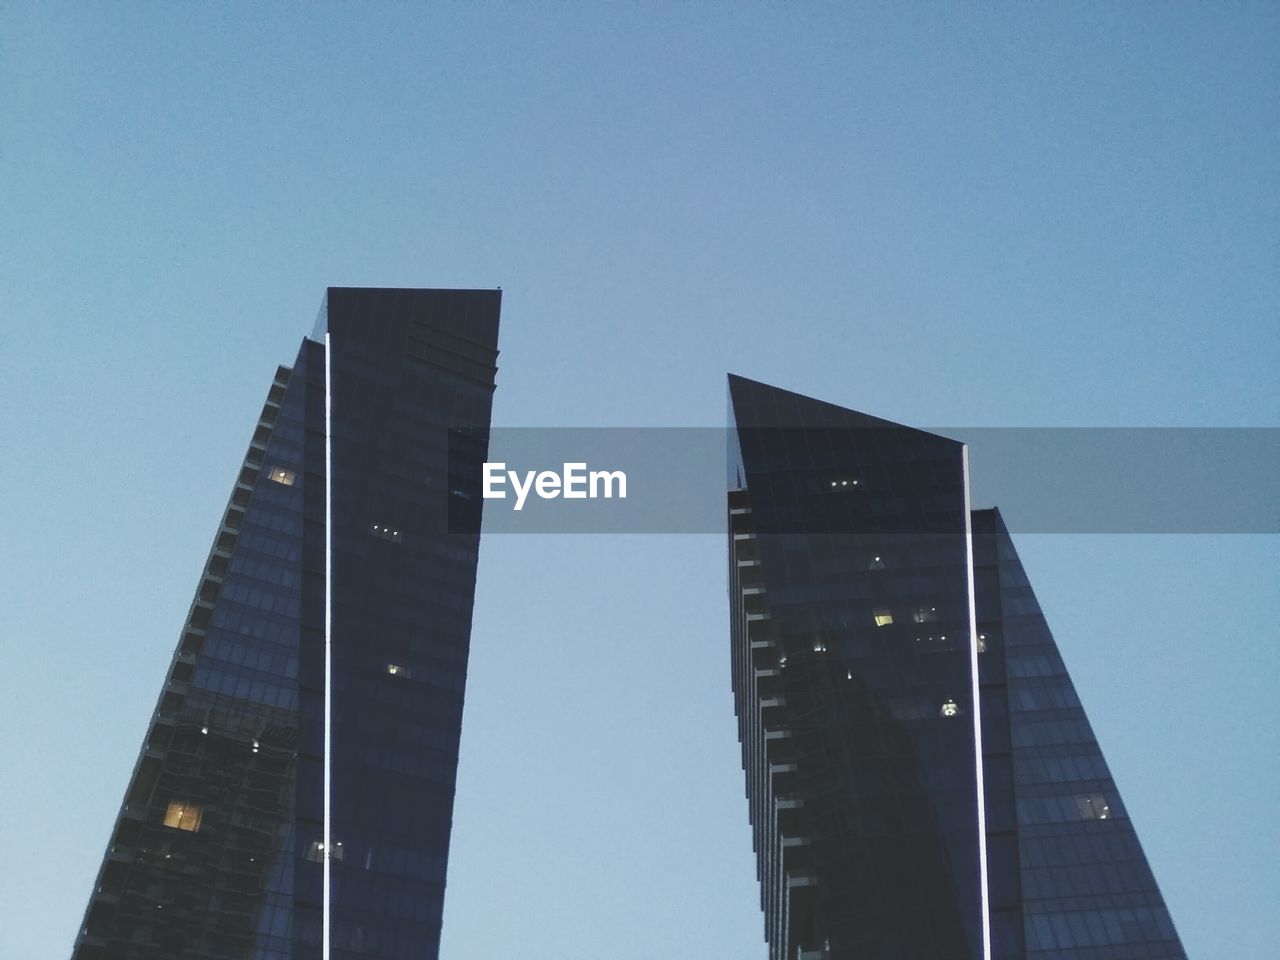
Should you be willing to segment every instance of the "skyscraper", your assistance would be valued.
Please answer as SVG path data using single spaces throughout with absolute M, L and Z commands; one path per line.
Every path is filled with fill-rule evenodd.
M 495 377 L 500 299 L 499 291 L 330 288 L 312 338 L 304 340 L 293 367 L 277 369 L 184 625 L 74 946 L 75 960 L 420 958 L 437 956 L 478 550 L 481 464 L 485 458 Z
M 998 512 L 969 508 L 967 451 L 961 443 L 731 375 L 731 430 L 728 504 L 733 683 L 770 960 L 979 960 L 1131 960 L 1185 956 L 1137 837 Z

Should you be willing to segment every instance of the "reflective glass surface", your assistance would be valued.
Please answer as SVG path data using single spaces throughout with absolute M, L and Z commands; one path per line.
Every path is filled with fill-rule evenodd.
M 982 920 L 966 526 L 967 506 L 961 444 L 746 380 L 730 378 L 733 424 L 730 475 L 730 565 L 735 693 L 770 954 L 774 958 L 929 958 L 963 960 L 981 956 Z
M 1131 822 L 998 511 L 973 511 L 966 541 L 967 492 L 959 443 L 732 376 L 729 516 L 733 681 L 770 956 L 776 960 L 981 958 L 984 889 L 978 865 L 980 828 L 985 838 L 991 952 L 995 960 L 1180 960 L 1185 956 Z M 976 732 L 980 739 L 984 809 L 979 827 Z M 976 655 L 981 724 L 975 732 L 972 661 Z
M 982 691 L 994 945 L 997 960 L 1026 956 L 1030 960 L 1136 960 L 1140 958 L 1182 960 L 1186 957 L 1122 800 L 998 511 L 988 510 L 973 512 L 977 610 L 984 651 L 978 656 Z
M 302 471 L 305 412 L 305 349 L 292 373 L 283 367 L 276 375 L 218 532 L 112 837 L 74 952 L 76 958 L 287 958 L 292 950 L 294 805 L 299 731 L 297 715 L 302 532 L 302 485 L 281 481 Z
M 496 291 L 355 290 L 330 288 L 317 334 L 330 333 L 333 412 L 332 463 L 332 819 L 332 957 L 434 958 L 438 947 L 479 531 L 478 480 L 485 451 L 494 379 L 500 294 Z M 306 339 L 292 369 L 281 368 L 270 389 L 176 652 L 76 942 L 76 960 L 192 958 L 310 960 L 321 956 L 325 725 L 325 346 Z
M 335 418 L 333 433 L 333 958 L 424 958 L 438 952 L 478 546 L 481 465 L 484 459 L 495 375 L 498 292 L 438 291 L 428 298 L 409 291 L 350 292 L 331 289 L 328 302 Z

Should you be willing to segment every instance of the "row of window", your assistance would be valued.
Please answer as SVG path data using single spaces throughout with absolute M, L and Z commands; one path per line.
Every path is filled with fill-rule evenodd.
M 254 505 L 250 521 L 245 525 L 247 530 L 262 529 L 286 533 L 296 536 L 299 531 L 299 510 L 276 504 L 268 504 L 264 501 L 257 501 Z
M 1093 781 L 1109 779 L 1110 774 L 1100 753 L 1095 752 L 1088 754 L 1074 754 L 1062 756 L 1026 756 L 1020 755 L 1016 771 L 1017 783 L 1023 786 L 1034 784 L 1054 784 L 1076 781 Z
M 196 678 L 197 685 L 207 691 L 238 699 L 289 710 L 297 709 L 297 690 L 291 686 L 282 686 L 276 681 L 280 679 L 263 674 L 257 674 L 264 679 L 253 679 L 226 671 L 207 668 L 203 664 L 198 670 Z
M 1010 678 L 1019 678 L 1065 676 L 1065 670 L 1059 657 L 1054 654 L 1038 655 L 1029 656 L 1022 653 L 1015 655 L 1011 654 L 1006 660 L 1007 671 Z
M 1057 827 L 1070 832 L 1063 835 L 1045 835 L 1046 828 L 1022 831 L 1022 856 L 1028 867 L 1072 866 L 1125 861 L 1141 862 L 1145 859 L 1135 833 L 1127 831 L 1109 831 L 1104 834 L 1090 830 L 1082 830 L 1078 823 Z
M 1094 740 L 1090 726 L 1083 716 L 1077 712 L 1077 715 L 1065 719 L 1041 720 L 1034 719 L 1034 714 L 1025 716 L 1017 723 L 1012 725 L 1012 743 L 1017 748 L 1051 745 L 1092 744 Z
M 1032 824 L 1112 819 L 1115 815 L 1107 798 L 1100 793 L 1073 796 L 1031 797 L 1019 797 L 1017 802 L 1019 824 Z
M 235 552 L 237 557 L 247 550 L 265 557 L 269 557 L 295 564 L 300 561 L 301 547 L 297 534 L 280 535 L 279 531 L 268 531 L 256 530 L 251 526 L 241 532 Z
M 910 614 L 911 622 L 918 624 L 932 623 L 939 621 L 937 607 L 918 607 L 911 610 Z M 873 621 L 878 628 L 894 624 L 894 618 L 892 610 L 888 608 L 876 608 L 872 614 Z
M 298 628 L 297 621 L 286 616 L 233 604 L 220 604 L 215 609 L 208 631 L 208 638 L 222 633 L 229 643 L 243 643 L 242 638 L 250 637 L 286 648 L 286 652 L 296 649 Z
M 1028 949 L 1066 949 L 1101 946 L 1138 941 L 1174 940 L 1176 935 L 1165 911 L 1152 908 L 1115 909 L 1078 913 L 1033 914 L 1027 917 Z
M 1142 890 L 1151 884 L 1150 870 L 1142 861 L 1116 861 L 1085 866 L 1061 866 L 1025 870 L 1023 877 L 1024 892 L 1027 899 L 1056 900 L 1063 897 L 1091 896 L 1109 898 L 1117 894 Z
M 258 671 L 271 676 L 291 679 L 297 677 L 297 658 L 292 644 L 252 642 L 248 643 L 242 638 L 224 636 L 220 631 L 207 636 L 201 652 L 202 663 L 213 660 Z
M 261 589 L 244 584 L 228 583 L 224 585 L 222 594 L 225 599 L 259 610 L 267 611 L 291 618 L 298 618 L 300 611 L 300 592 L 286 587 L 267 589 Z
M 279 586 L 297 590 L 300 586 L 300 575 L 295 565 L 282 564 L 274 560 L 257 560 L 250 555 L 237 550 L 231 559 L 230 570 L 232 574 L 255 580 L 260 584 Z
M 1049 683 L 1027 684 L 1018 684 L 1009 689 L 1009 701 L 1011 710 L 1018 712 L 1035 712 L 1047 710 L 1075 710 L 1080 708 L 1080 703 L 1069 680 L 1064 676 L 1051 678 Z

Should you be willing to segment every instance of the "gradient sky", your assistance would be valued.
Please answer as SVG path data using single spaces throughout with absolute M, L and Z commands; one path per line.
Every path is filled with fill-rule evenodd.
M 1264 4 L 384 4 L 7 4 L 0 10 L 0 232 L 4 318 L 0 326 L 0 712 L 0 818 L 5 834 L 0 959 L 53 960 L 67 955 L 184 614 L 275 365 L 291 361 L 328 285 L 504 287 L 498 425 L 722 425 L 728 370 L 906 423 L 991 426 L 1278 426 L 1280 350 L 1280 7 Z M 483 543 L 444 934 L 444 960 L 765 956 L 729 683 L 723 540 L 713 536 L 506 536 Z M 1201 960 L 1270 956 L 1280 938 L 1280 776 L 1277 536 L 1040 536 L 1016 541 L 1191 955 Z

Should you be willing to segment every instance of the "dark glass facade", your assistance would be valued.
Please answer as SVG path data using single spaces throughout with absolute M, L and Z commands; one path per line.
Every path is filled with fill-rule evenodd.
M 1183 960 L 1185 954 L 1124 805 L 998 510 L 973 511 L 979 676 L 981 687 L 991 912 L 995 957 L 1035 960 L 1136 960 L 1143 958 Z
M 499 292 L 330 288 L 314 338 L 304 341 L 293 367 L 278 369 L 221 523 L 120 812 L 72 954 L 76 958 L 312 960 L 321 956 L 327 903 L 332 958 L 420 958 L 437 956 L 478 548 L 481 464 L 485 456 L 496 368 Z M 332 771 L 326 805 L 325 755 Z
M 997 513 L 970 512 L 965 448 L 958 442 L 732 376 L 729 493 L 731 627 L 733 683 L 770 960 L 960 960 L 1065 957 L 1128 958 L 1183 957 L 1154 881 Z

